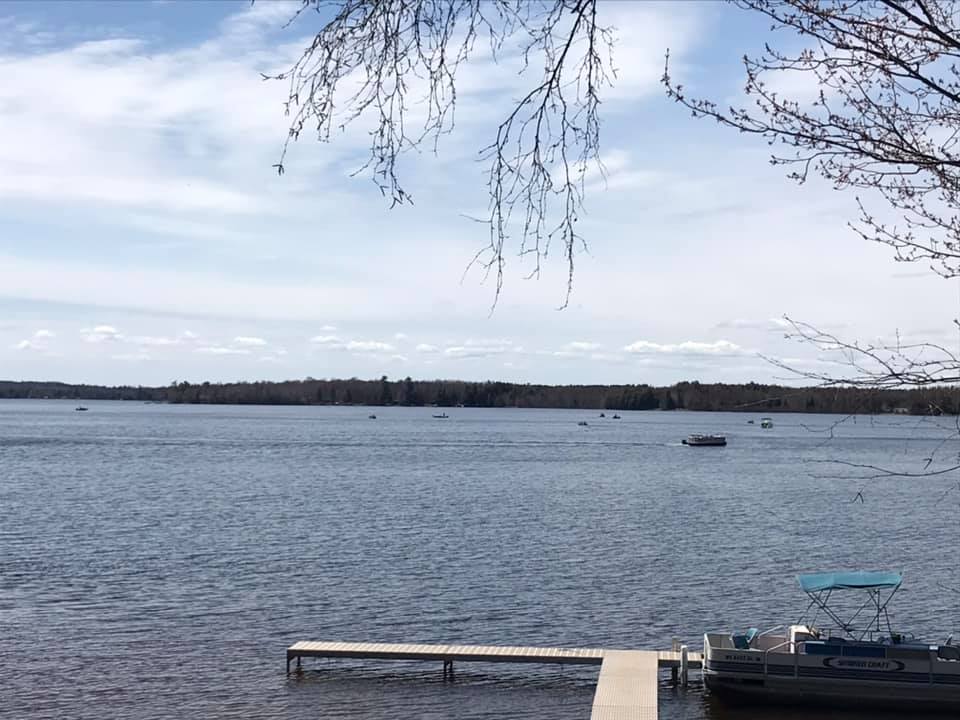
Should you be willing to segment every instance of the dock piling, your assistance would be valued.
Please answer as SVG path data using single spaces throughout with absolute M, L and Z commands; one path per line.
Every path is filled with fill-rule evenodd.
M 679 685 L 678 675 L 679 667 L 674 665 L 671 669 L 671 682 L 673 686 Z M 678 637 L 673 637 L 671 641 L 671 652 L 679 652 L 680 648 L 680 643 Z
M 680 646 L 680 682 L 682 687 L 687 687 L 688 683 L 688 666 L 689 662 L 688 657 L 688 646 L 684 644 Z

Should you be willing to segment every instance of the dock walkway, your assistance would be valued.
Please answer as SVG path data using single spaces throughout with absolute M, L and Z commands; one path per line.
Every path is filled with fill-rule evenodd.
M 444 677 L 452 678 L 454 661 L 469 662 L 545 663 L 601 665 L 590 720 L 657 720 L 658 672 L 660 668 L 672 668 L 685 674 L 686 668 L 701 668 L 702 660 L 700 653 L 687 653 L 685 663 L 682 652 L 509 646 L 319 642 L 302 641 L 287 648 L 287 672 L 293 659 L 300 670 L 302 657 L 442 661 Z

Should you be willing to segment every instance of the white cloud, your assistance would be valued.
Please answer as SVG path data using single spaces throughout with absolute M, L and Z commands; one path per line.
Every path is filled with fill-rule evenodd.
M 388 352 L 394 350 L 394 347 L 388 343 L 377 341 L 349 341 L 342 347 L 348 351 L 361 352 Z
M 743 355 L 746 351 L 737 344 L 724 340 L 712 342 L 685 341 L 677 344 L 662 344 L 643 340 L 639 340 L 623 348 L 625 352 L 638 354 L 702 355 L 711 356 Z
M 416 352 L 421 353 L 435 353 L 439 351 L 438 347 L 432 344 L 420 343 L 415 348 Z
M 405 333 L 400 332 L 394 334 L 394 339 L 398 341 L 403 341 L 409 338 Z
M 108 325 L 99 325 L 92 328 L 85 328 L 80 331 L 82 337 L 85 342 L 92 343 L 115 342 L 121 341 L 124 337 L 115 327 Z
M 111 358 L 118 361 L 131 362 L 138 362 L 147 361 L 151 359 L 150 355 L 143 351 L 135 353 L 124 353 L 111 355 Z
M 37 351 L 41 352 L 49 349 L 49 341 L 55 337 L 54 333 L 46 329 L 39 329 L 33 333 L 32 337 L 20 341 L 11 347 L 20 351 Z
M 233 345 L 244 347 L 263 347 L 268 344 L 266 340 L 260 337 L 244 336 L 238 336 L 233 339 Z
M 698 34 L 700 9 L 694 3 L 633 3 L 616 2 L 599 4 L 599 24 L 614 26 L 616 39 L 613 62 L 616 73 L 612 88 L 604 90 L 603 100 L 635 101 L 637 97 L 658 92 L 663 71 L 663 50 L 669 47 L 674 64 L 690 46 Z
M 147 208 L 176 212 L 200 211 L 239 216 L 273 212 L 268 195 L 224 172 L 222 166 L 238 159 L 244 143 L 248 148 L 247 158 L 257 161 L 287 125 L 280 106 L 285 90 L 282 83 L 262 83 L 258 71 L 279 69 L 291 59 L 294 47 L 280 47 L 249 27 L 265 28 L 261 6 L 269 6 L 271 13 L 290 15 L 289 9 L 259 2 L 253 7 L 231 15 L 218 34 L 202 43 L 170 49 L 131 36 L 100 39 L 67 47 L 0 56 L 0 71 L 7 77 L 0 94 L 0 130 L 19 141 L 0 145 L 0 163 L 13 170 L 0 176 L 0 196 L 80 203 L 114 207 Z M 63 122 L 42 110 L 47 103 L 71 122 Z M 208 161 L 190 167 L 183 160 L 193 157 Z M 44 100 L 36 96 L 35 87 L 47 88 Z
M 443 354 L 447 357 L 456 359 L 477 358 L 482 358 L 506 353 L 508 348 L 502 345 L 492 345 L 488 346 L 478 345 L 466 345 L 464 346 L 452 346 L 444 349 Z
M 562 358 L 582 358 L 587 357 L 591 352 L 601 349 L 602 345 L 598 343 L 582 341 L 574 341 L 566 344 L 559 350 L 551 353 L 541 351 L 537 354 L 549 354 L 555 357 Z
M 143 335 L 131 336 L 125 339 L 130 343 L 146 347 L 171 347 L 193 343 L 199 338 L 195 333 L 188 331 L 184 331 L 175 336 L 147 335 Z
M 176 345 L 180 343 L 181 339 L 161 336 L 135 336 L 130 338 L 130 342 L 138 345 L 159 347 Z
M 513 340 L 506 338 L 495 338 L 479 339 L 469 338 L 460 343 L 449 343 L 442 351 L 444 356 L 451 359 L 481 358 L 497 356 L 508 353 L 520 355 L 525 352 L 524 348 L 515 344 Z
M 584 175 L 585 190 L 589 195 L 606 190 L 633 190 L 654 185 L 665 180 L 664 173 L 637 167 L 628 152 L 623 150 L 615 150 L 604 154 L 601 158 L 601 166 L 594 163 L 589 165 Z
M 250 350 L 242 348 L 237 348 L 221 346 L 204 346 L 196 349 L 195 352 L 204 354 L 217 355 L 250 355 Z
M 394 351 L 394 346 L 388 343 L 376 340 L 347 340 L 343 339 L 338 336 L 315 336 L 309 340 L 312 343 L 326 349 L 331 350 L 347 351 L 361 354 L 368 353 L 384 353 Z
M 589 356 L 590 359 L 596 361 L 619 363 L 624 361 L 624 356 L 616 353 L 591 353 Z

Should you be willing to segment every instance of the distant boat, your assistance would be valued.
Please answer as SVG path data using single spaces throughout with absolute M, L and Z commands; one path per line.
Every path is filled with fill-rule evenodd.
M 725 436 L 721 435 L 701 434 L 692 434 L 682 441 L 682 443 L 689 446 L 725 446 L 727 443 Z
M 613 414 L 612 419 L 618 420 L 621 419 L 621 416 L 617 414 Z
M 75 411 L 87 411 L 88 409 L 87 407 L 81 406 L 77 406 L 75 409 Z
M 747 424 L 755 424 L 755 421 L 753 420 L 749 420 L 748 419 Z
M 606 414 L 602 412 L 599 415 L 599 417 L 603 418 L 607 416 L 604 415 Z
M 445 413 L 439 414 L 434 414 L 432 417 L 436 419 L 446 419 L 450 417 L 444 412 Z
M 578 421 L 578 426 L 588 426 L 588 422 L 586 421 Z
M 761 418 L 761 427 L 765 429 L 769 429 L 773 428 L 773 423 L 772 419 L 768 417 Z
M 374 414 L 370 414 L 368 417 L 368 419 L 372 419 L 373 420 L 377 419 L 377 416 Z

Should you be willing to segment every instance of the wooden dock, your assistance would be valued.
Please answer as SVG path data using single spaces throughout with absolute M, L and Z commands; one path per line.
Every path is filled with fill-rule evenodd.
M 485 662 L 575 664 L 600 665 L 600 671 L 590 720 L 656 720 L 659 668 L 672 668 L 675 681 L 680 676 L 685 680 L 686 669 L 702 667 L 702 654 L 670 651 L 610 650 L 601 649 L 458 645 L 322 642 L 297 642 L 287 649 L 287 670 L 289 674 L 291 660 L 296 660 L 298 671 L 304 657 L 436 661 L 443 662 L 444 678 L 454 678 L 454 662 Z

